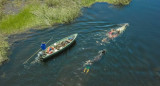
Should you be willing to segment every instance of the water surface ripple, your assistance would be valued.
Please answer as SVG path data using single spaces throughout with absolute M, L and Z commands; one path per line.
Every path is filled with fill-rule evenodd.
M 10 37 L 11 38 L 10 42 L 14 42 L 11 47 L 9 56 L 10 60 L 9 62 L 0 68 L 0 82 L 1 86 L 45 86 L 43 85 L 52 86 L 159 86 L 160 74 L 160 55 L 159 51 L 160 47 L 160 39 L 159 41 L 160 33 L 160 15 L 159 17 L 160 9 L 160 1 L 156 0 L 132 0 L 132 2 L 130 5 L 123 7 L 115 7 L 111 5 L 104 3 L 97 3 L 93 5 L 89 8 L 82 8 L 83 15 L 76 19 L 73 23 L 69 24 L 61 25 L 52 28 L 36 31 L 32 29 L 31 34 L 22 34 Z M 79 34 L 76 41 L 76 44 L 68 50 L 64 52 L 60 55 L 44 63 L 27 64 L 23 65 L 22 63 L 30 56 L 40 48 L 40 43 L 43 41 L 48 41 L 53 35 L 53 40 L 49 44 L 53 43 L 66 36 L 73 34 L 74 32 Z M 100 44 L 101 40 L 106 37 L 106 32 L 112 28 L 116 28 L 119 23 L 129 23 L 129 27 L 127 27 L 126 31 L 118 37 L 108 43 Z M 98 55 L 98 51 L 103 49 L 107 49 L 107 53 L 103 56 L 101 60 L 97 62 L 92 65 L 88 74 L 83 73 L 83 64 L 88 60 L 93 58 Z M 34 60 L 33 57 L 30 62 Z M 99 44 L 96 41 L 100 42 Z

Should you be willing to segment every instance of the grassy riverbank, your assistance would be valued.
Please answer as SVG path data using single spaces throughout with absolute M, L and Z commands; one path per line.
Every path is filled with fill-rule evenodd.
M 50 27 L 56 24 L 70 23 L 71 22 L 77 17 L 81 14 L 81 8 L 84 7 L 88 7 L 94 3 L 97 2 L 105 2 L 116 5 L 127 5 L 132 0 L 9 0 L 2 0 L 0 1 L 0 39 L 1 43 L 0 48 L 1 48 L 0 53 L 0 62 L 6 60 L 6 53 L 8 48 L 8 44 L 6 41 L 6 37 L 3 36 L 5 35 L 1 35 L 2 34 L 8 35 L 23 32 L 31 28 L 39 28 Z M 10 13 L 5 13 L 6 11 Z M 6 2 L 9 1 L 8 3 Z
M 0 23 L 0 31 L 6 34 L 11 34 L 21 32 L 23 32 L 29 28 L 29 29 L 33 27 L 42 27 L 51 26 L 55 24 L 60 24 L 67 23 L 72 21 L 77 17 L 78 17 L 81 12 L 82 11 L 80 11 L 82 7 L 89 6 L 96 2 L 106 2 L 117 5 L 125 5 L 129 4 L 130 0 L 32 0 L 24 1 L 18 0 L 14 0 L 18 2 L 13 3 L 20 4 L 20 7 L 23 3 L 24 7 L 21 7 L 19 13 L 11 15 L 8 15 L 3 18 Z
M 1 33 L 0 35 L 0 64 L 1 66 L 3 62 L 8 60 L 7 56 L 7 52 L 5 51 L 7 51 L 9 46 L 7 40 L 6 42 L 7 38 L 8 37 L 4 37 Z
M 2 63 L 8 60 L 7 55 L 8 54 L 6 54 L 9 46 L 7 40 L 6 42 L 7 38 L 8 37 L 3 36 L 0 32 L 0 65 L 4 64 Z M 5 4 L 6 2 L 7 4 L 7 0 L 0 0 L 0 22 L 3 16 L 4 16 L 3 8 Z
M 73 0 L 46 0 L 47 1 L 40 2 L 24 2 L 28 4 L 26 6 L 23 8 L 21 10 L 18 14 L 13 15 L 9 15 L 3 18 L 0 24 L 0 28 L 2 32 L 6 34 L 10 34 L 19 32 L 23 32 L 29 28 L 33 28 L 31 27 L 37 28 L 42 27 L 51 26 L 55 24 L 61 24 L 70 22 L 74 20 L 80 13 L 81 5 L 77 2 Z M 65 3 L 63 2 L 65 1 Z M 31 3 L 29 4 L 27 3 Z
M 117 5 L 127 5 L 132 1 L 130 0 L 82 0 L 82 3 L 83 7 L 86 6 L 87 6 L 87 7 L 92 5 L 93 4 L 97 2 L 106 2 L 110 4 Z
M 7 3 L 7 0 L 0 0 L 0 21 L 4 15 L 3 10 L 4 5 Z

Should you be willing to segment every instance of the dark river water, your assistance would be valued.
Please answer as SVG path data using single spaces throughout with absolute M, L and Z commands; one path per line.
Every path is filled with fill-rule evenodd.
M 127 6 L 123 7 L 117 7 L 103 3 L 97 3 L 93 5 L 89 8 L 82 8 L 83 14 L 79 17 L 73 22 L 69 24 L 61 25 L 52 28 L 35 31 L 36 30 L 31 30 L 31 33 L 27 33 L 13 36 L 9 37 L 11 41 L 15 40 L 9 51 L 9 55 L 10 61 L 2 66 L 0 69 L 0 86 L 160 86 L 160 22 L 160 0 L 132 0 L 131 4 Z M 49 45 L 57 41 L 62 38 L 72 34 L 77 33 L 79 34 L 74 45 L 69 49 L 61 54 L 45 62 L 36 63 L 30 64 L 35 58 L 30 59 L 27 64 L 23 64 L 23 62 L 38 50 L 42 41 L 48 41 L 52 37 L 54 38 L 47 44 Z M 129 23 L 129 25 L 123 34 L 116 38 L 106 43 L 102 43 L 101 40 L 106 37 L 106 32 L 112 28 L 116 28 L 120 23 Z M 98 53 L 101 49 L 106 49 L 107 51 L 98 62 L 94 62 L 90 67 L 90 71 L 87 74 L 83 72 L 85 62 L 92 59 L 99 54 Z

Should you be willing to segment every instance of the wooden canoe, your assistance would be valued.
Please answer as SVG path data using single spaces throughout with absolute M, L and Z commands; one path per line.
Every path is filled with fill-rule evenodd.
M 60 40 L 52 44 L 46 48 L 45 54 L 44 54 L 40 57 L 38 58 L 43 61 L 50 58 L 51 57 L 59 53 L 64 51 L 66 49 L 70 47 L 74 42 L 78 34 L 73 34 Z M 42 52 L 41 50 L 40 52 Z

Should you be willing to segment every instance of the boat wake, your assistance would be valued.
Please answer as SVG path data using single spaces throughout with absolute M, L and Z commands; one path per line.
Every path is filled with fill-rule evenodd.
M 120 34 L 124 32 L 127 27 L 128 25 L 129 27 L 129 23 L 126 23 L 122 24 L 118 24 L 122 27 L 120 27 L 115 30 L 120 31 Z
M 104 42 L 105 43 L 110 43 L 110 40 L 112 40 L 119 36 L 126 30 L 127 26 L 129 26 L 129 23 L 122 23 L 124 24 L 119 24 L 117 25 L 121 27 L 116 28 L 112 28 L 112 29 L 108 31 L 106 31 L 106 36 L 101 40 L 101 44 L 100 42 L 96 41 L 96 43 L 100 43 L 102 46 Z M 108 33 L 112 32 L 110 31 L 113 30 L 114 30 L 112 35 Z
M 122 24 L 118 24 L 119 27 L 117 28 L 113 28 L 108 31 L 107 29 L 106 32 L 106 36 L 100 41 L 102 42 L 96 41 L 97 44 L 104 45 L 106 43 L 110 43 L 110 40 L 112 40 L 119 36 L 120 35 L 126 30 L 127 26 L 129 26 L 129 24 L 128 23 L 124 23 Z M 83 72 L 85 72 L 87 74 L 89 71 L 91 65 L 96 62 L 99 61 L 106 52 L 106 50 L 104 49 L 100 51 L 99 52 L 99 56 L 98 54 L 95 58 L 94 56 L 94 59 L 88 60 L 83 64 L 84 69 Z
M 40 61 L 39 57 L 36 57 L 34 61 L 31 62 L 31 64 L 40 63 Z

